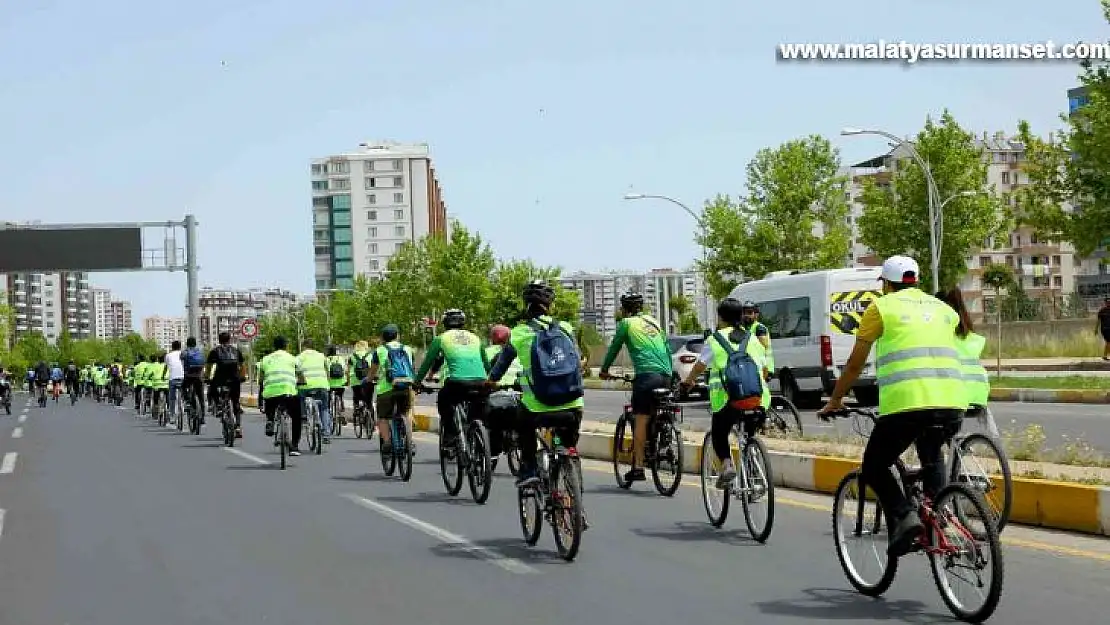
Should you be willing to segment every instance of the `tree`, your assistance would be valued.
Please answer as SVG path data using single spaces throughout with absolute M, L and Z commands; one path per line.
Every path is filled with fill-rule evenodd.
M 1013 272 L 1008 266 L 1000 264 L 990 264 L 983 270 L 982 281 L 984 285 L 993 289 L 995 293 L 995 310 L 996 314 L 1001 314 L 1002 300 L 1002 290 L 1010 288 L 1015 282 L 1015 278 Z
M 678 334 L 694 334 L 701 331 L 701 324 L 696 312 L 690 299 L 680 293 L 670 298 L 668 306 L 676 320 L 676 329 Z
M 939 264 L 941 289 L 957 285 L 967 270 L 965 258 L 972 250 L 980 248 L 989 236 L 1001 231 L 1005 221 L 998 197 L 982 194 L 959 198 L 958 193 L 981 190 L 987 177 L 987 164 L 973 135 L 962 129 L 951 114 L 945 110 L 938 121 L 928 119 L 914 141 L 917 150 L 930 168 L 942 202 L 947 201 L 943 211 L 943 241 Z M 860 240 L 882 257 L 898 254 L 910 255 L 918 260 L 922 271 L 922 283 L 932 285 L 928 196 L 925 174 L 912 158 L 899 158 L 890 186 L 879 186 L 870 178 L 866 179 L 861 200 L 865 210 L 859 220 Z
M 1042 238 L 1071 241 L 1080 256 L 1088 256 L 1101 246 L 1110 245 L 1110 61 L 1093 62 L 1085 61 L 1078 79 L 1086 90 L 1089 101 L 1070 115 L 1060 116 L 1067 128 L 1053 133 L 1047 141 L 1034 135 L 1027 121 L 1019 122 L 1019 139 L 1024 143 L 1026 154 L 1025 170 L 1029 178 L 1029 185 L 1017 192 L 1019 215 L 1022 222 L 1034 227 Z M 1101 0 L 1104 17 L 1110 23 L 1110 0 Z
M 850 245 L 850 229 L 847 224 L 848 207 L 843 194 L 844 178 L 838 175 L 840 165 L 839 152 L 825 138 L 814 135 L 787 142 L 776 148 L 760 150 L 747 167 L 746 195 L 735 203 L 727 196 L 719 196 L 706 203 L 702 216 L 704 231 L 697 239 L 707 250 L 707 258 L 698 265 L 707 275 L 711 294 L 717 298 L 725 297 L 734 285 L 737 276 L 760 277 L 772 271 L 788 269 L 810 270 L 843 267 Z

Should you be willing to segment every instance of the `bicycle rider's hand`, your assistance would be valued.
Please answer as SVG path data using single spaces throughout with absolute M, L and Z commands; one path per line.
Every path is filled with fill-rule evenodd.
M 822 409 L 817 412 L 817 417 L 823 421 L 828 421 L 829 419 L 828 413 L 842 411 L 846 409 L 842 399 L 837 400 L 831 399 Z

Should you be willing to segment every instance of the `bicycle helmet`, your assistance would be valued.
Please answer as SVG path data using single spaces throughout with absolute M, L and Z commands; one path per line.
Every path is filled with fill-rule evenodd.
M 489 337 L 490 343 L 494 345 L 503 345 L 508 342 L 511 332 L 507 326 L 503 325 L 495 325 L 490 329 Z
M 545 282 L 541 280 L 533 280 L 524 287 L 522 294 L 522 299 L 526 305 L 538 304 L 546 307 L 551 305 L 554 300 L 555 294 L 553 288 Z
M 622 310 L 629 312 L 638 312 L 642 309 L 644 302 L 643 294 L 630 290 L 629 291 L 621 295 L 620 301 Z
M 750 300 L 743 301 L 741 306 L 744 311 L 754 311 L 758 312 L 758 305 L 754 302 Z
M 461 310 L 457 309 L 450 309 L 444 312 L 442 323 L 446 329 L 460 329 L 465 325 L 466 319 L 465 313 Z

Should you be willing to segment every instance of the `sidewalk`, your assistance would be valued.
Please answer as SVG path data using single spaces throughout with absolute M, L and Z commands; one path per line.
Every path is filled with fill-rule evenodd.
M 1034 358 L 1014 359 L 1002 358 L 1001 367 L 1002 372 L 1013 371 L 1048 372 L 1089 371 L 1110 372 L 1110 361 L 1104 361 L 1098 358 L 1055 357 L 1057 358 Z M 985 358 L 980 361 L 990 371 L 998 371 L 997 358 Z

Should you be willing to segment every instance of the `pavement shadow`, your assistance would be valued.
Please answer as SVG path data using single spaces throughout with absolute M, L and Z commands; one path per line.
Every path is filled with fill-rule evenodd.
M 630 496 L 649 498 L 658 498 L 659 496 L 652 486 L 652 490 L 637 490 L 634 485 L 628 489 L 624 489 L 612 483 L 607 483 L 603 484 L 597 484 L 586 488 L 585 493 L 591 493 Z
M 517 538 L 501 538 L 471 541 L 466 545 L 450 543 L 438 543 L 430 547 L 430 551 L 437 556 L 483 561 L 489 556 L 467 546 L 475 546 L 507 558 L 512 558 L 531 565 L 542 564 L 567 564 L 554 550 L 530 547 L 525 544 L 522 538 Z
M 870 598 L 851 590 L 820 588 L 810 588 L 801 590 L 807 596 L 797 599 L 754 602 L 755 606 L 764 614 L 790 616 L 808 620 L 838 620 L 852 622 L 864 620 L 891 621 L 921 625 L 929 625 L 937 623 L 950 623 L 954 620 L 949 615 L 926 611 L 926 605 L 920 601 L 910 600 L 889 600 L 882 598 Z
M 444 492 L 424 492 L 403 496 L 381 496 L 377 497 L 378 501 L 401 503 L 421 503 L 463 505 L 476 505 L 465 488 L 458 495 L 453 497 Z
M 655 539 L 659 538 L 681 542 L 718 542 L 734 546 L 764 546 L 752 538 L 745 530 L 735 529 L 718 529 L 705 522 L 678 521 L 672 527 L 658 528 L 631 528 L 630 531 L 638 536 Z
M 215 448 L 224 446 L 223 441 L 218 441 L 214 442 L 204 442 L 185 444 L 180 447 L 184 448 L 198 449 L 203 448 Z
M 359 476 L 332 476 L 331 480 L 358 482 L 372 482 L 395 481 L 395 480 L 400 482 L 400 478 L 396 474 L 392 476 L 387 476 L 381 473 L 367 473 Z
M 259 464 L 239 465 L 230 465 L 226 467 L 227 470 L 234 471 L 249 471 L 253 470 L 266 471 L 274 470 L 275 471 L 281 471 L 280 464 L 276 463 L 264 465 Z

